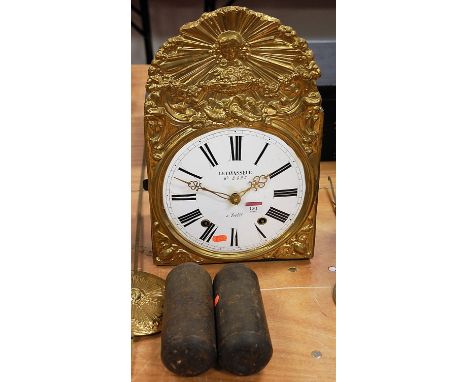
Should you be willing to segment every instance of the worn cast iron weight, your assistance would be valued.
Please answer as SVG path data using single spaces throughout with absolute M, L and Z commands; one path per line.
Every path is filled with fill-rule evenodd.
M 247 375 L 255 373 L 264 368 L 271 358 L 273 352 L 257 276 L 252 270 L 241 264 L 228 264 L 215 277 L 213 286 L 215 299 L 215 309 L 218 361 L 219 366 L 228 371 L 238 375 Z
M 182 376 L 195 376 L 211 368 L 216 363 L 216 343 L 212 287 L 212 280 L 207 271 L 195 263 L 185 263 L 174 268 L 168 275 L 166 279 L 165 301 L 163 317 L 161 347 L 161 357 L 164 364 L 170 371 Z

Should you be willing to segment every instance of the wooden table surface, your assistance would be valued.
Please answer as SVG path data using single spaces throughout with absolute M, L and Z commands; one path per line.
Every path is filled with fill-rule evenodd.
M 335 217 L 330 200 L 330 193 L 327 177 L 331 176 L 335 185 L 335 162 L 321 162 L 321 169 L 317 221 L 315 256 L 310 260 L 252 262 L 244 263 L 258 274 L 273 347 L 273 356 L 269 364 L 258 374 L 246 377 L 239 377 L 220 370 L 213 369 L 189 380 L 193 381 L 335 381 L 336 352 L 335 339 L 335 322 L 336 308 L 332 298 L 332 294 L 336 273 L 329 271 L 329 267 L 335 265 Z M 143 106 L 148 65 L 132 65 L 132 244 L 134 239 L 139 182 L 143 149 Z M 136 338 L 132 344 L 132 382 L 188 380 L 170 373 L 163 365 L 160 356 L 160 334 Z M 150 222 L 148 196 L 146 191 L 143 196 L 143 233 L 140 239 L 139 269 L 164 278 L 173 267 L 167 266 L 155 266 L 152 261 L 151 252 Z M 223 264 L 214 264 L 203 266 L 213 277 Z M 314 358 L 311 353 L 315 351 L 321 351 L 321 358 Z M 295 272 L 290 272 L 290 267 L 297 267 Z

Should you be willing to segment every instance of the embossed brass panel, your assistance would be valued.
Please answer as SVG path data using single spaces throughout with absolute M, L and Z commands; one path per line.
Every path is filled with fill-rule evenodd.
M 188 261 L 204 263 L 269 259 L 290 259 L 309 258 L 313 256 L 323 115 L 320 96 L 316 84 L 320 71 L 305 40 L 297 36 L 291 28 L 283 25 L 275 18 L 240 7 L 226 7 L 202 15 L 200 19 L 182 26 L 179 35 L 168 40 L 157 52 L 148 71 L 147 96 L 145 103 L 145 128 L 152 226 L 153 257 L 155 264 L 177 264 Z M 168 165 L 175 152 L 192 139 L 209 131 L 228 127 L 248 127 L 276 135 L 292 147 L 303 164 L 308 188 L 303 207 L 296 220 L 283 236 L 254 251 L 235 253 L 217 253 L 200 248 L 181 237 L 169 221 L 163 208 L 162 193 L 163 180 Z

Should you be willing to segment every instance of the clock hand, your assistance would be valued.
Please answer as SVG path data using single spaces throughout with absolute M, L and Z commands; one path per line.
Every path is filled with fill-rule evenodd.
M 250 186 L 246 189 L 237 194 L 241 197 L 253 188 L 256 192 L 259 188 L 263 188 L 268 180 L 270 175 L 268 174 L 269 175 L 265 175 L 255 176 L 252 181 L 249 182 Z
M 188 185 L 190 189 L 197 191 L 200 190 L 204 190 L 224 199 L 229 199 L 230 195 L 220 192 L 213 191 L 206 188 L 201 185 L 201 182 L 195 181 L 186 181 L 176 177 L 173 177 L 176 179 Z

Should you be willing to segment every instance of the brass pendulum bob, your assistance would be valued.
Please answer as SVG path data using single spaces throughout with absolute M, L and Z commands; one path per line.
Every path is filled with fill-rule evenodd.
M 145 150 L 144 148 L 143 155 L 138 202 L 134 255 L 134 266 L 131 275 L 131 327 L 132 337 L 153 334 L 161 331 L 165 285 L 165 281 L 161 278 L 152 274 L 138 270 L 138 257 L 142 218 L 141 214 L 142 206 L 143 182 L 145 163 Z
M 131 312 L 131 324 L 132 336 L 139 336 L 153 334 L 161 331 L 165 285 L 165 281 L 157 276 L 141 271 L 132 271 L 131 294 L 132 305 Z

